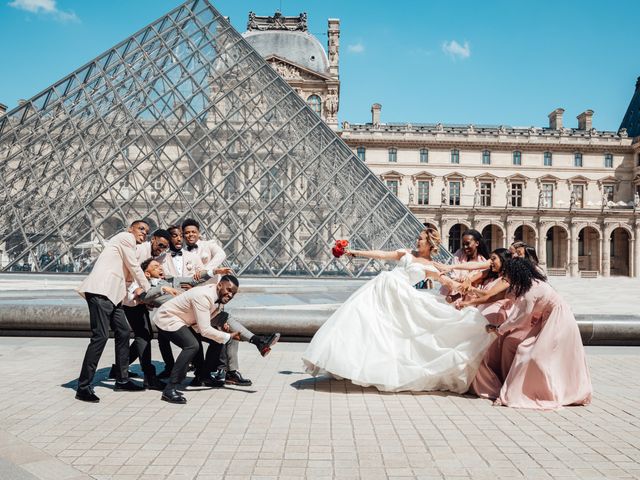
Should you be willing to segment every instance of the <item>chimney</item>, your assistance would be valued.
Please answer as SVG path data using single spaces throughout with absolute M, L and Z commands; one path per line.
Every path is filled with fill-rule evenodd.
M 563 127 L 563 114 L 565 110 L 561 108 L 557 108 L 552 112 L 548 115 L 549 121 L 549 128 L 555 130 L 561 130 Z
M 374 125 L 378 125 L 380 124 L 380 120 L 381 106 L 379 103 L 374 103 L 371 108 L 372 118 L 372 124 Z
M 6 113 L 7 107 L 7 106 L 1 103 L 0 104 L 0 116 L 4 115 Z
M 329 18 L 328 21 L 328 47 L 329 67 L 329 71 L 332 76 L 338 77 L 339 73 L 339 47 L 340 25 L 340 19 Z
M 590 131 L 592 128 L 592 123 L 593 111 L 589 109 L 585 111 L 576 117 L 578 120 L 578 130 L 583 130 Z

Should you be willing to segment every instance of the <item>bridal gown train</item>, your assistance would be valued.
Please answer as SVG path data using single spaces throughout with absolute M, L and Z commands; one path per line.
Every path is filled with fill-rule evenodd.
M 493 337 L 485 331 L 486 320 L 475 307 L 458 311 L 440 296 L 427 291 L 414 289 L 413 285 L 424 279 L 426 270 L 437 271 L 435 267 L 418 262 L 407 252 L 392 271 L 383 272 L 365 284 L 340 306 L 318 331 L 302 356 L 307 372 L 314 376 L 328 374 L 364 386 L 374 386 L 383 392 L 447 390 L 458 393 L 466 392 Z

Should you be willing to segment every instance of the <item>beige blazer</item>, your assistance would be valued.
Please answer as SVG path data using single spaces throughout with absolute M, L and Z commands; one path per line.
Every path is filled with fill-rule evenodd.
M 85 298 L 85 293 L 91 293 L 105 296 L 116 305 L 123 301 L 127 294 L 127 283 L 135 280 L 146 292 L 150 287 L 149 283 L 142 271 L 136 257 L 136 244 L 134 234 L 127 232 L 123 232 L 113 237 L 107 244 L 99 256 L 91 272 L 81 284 L 76 291 Z
M 198 270 L 207 270 L 213 278 L 213 272 L 226 258 L 226 254 L 220 245 L 216 241 L 212 240 L 207 241 L 201 240 L 196 245 L 198 246 L 190 251 L 184 245 L 183 249 L 183 276 L 193 276 Z
M 176 331 L 185 326 L 190 327 L 202 335 L 219 343 L 227 343 L 231 337 L 229 333 L 211 327 L 210 318 L 219 312 L 218 304 L 215 303 L 217 299 L 216 284 L 207 284 L 207 285 L 195 287 L 177 296 L 160 306 L 152 320 L 159 328 L 165 331 Z
M 160 263 L 163 267 L 166 276 L 175 276 L 167 274 L 168 262 L 172 263 L 171 260 L 170 253 L 167 253 L 166 251 L 155 257 L 152 254 L 151 246 L 151 242 L 148 241 L 143 243 L 136 246 L 136 255 L 138 263 L 140 264 L 146 260 L 152 258 Z M 169 257 L 169 260 L 166 258 Z

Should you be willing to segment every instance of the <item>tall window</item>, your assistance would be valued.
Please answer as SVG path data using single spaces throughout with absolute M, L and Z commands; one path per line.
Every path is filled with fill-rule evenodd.
M 575 153 L 574 158 L 574 167 L 582 167 L 583 165 L 583 158 L 582 153 Z
M 485 207 L 491 206 L 492 182 L 480 182 L 480 205 Z
M 459 150 L 455 149 L 451 150 L 451 163 L 454 164 L 458 164 L 460 163 Z
M 584 186 L 585 185 L 573 185 L 573 189 L 572 190 L 575 195 L 575 207 L 578 208 L 583 208 Z
M 310 95 L 307 99 L 307 105 L 319 116 L 321 115 L 322 101 L 320 97 L 316 95 Z
M 613 201 L 614 199 L 614 186 L 612 185 L 604 185 L 603 188 L 603 196 L 606 198 L 607 202 Z
M 491 163 L 491 154 L 489 150 L 484 150 L 482 153 L 482 164 L 485 165 L 490 165 Z
M 553 159 L 552 152 L 546 151 L 548 152 L 544 152 L 544 166 L 552 166 L 553 162 Z
M 359 159 L 363 162 L 365 162 L 366 158 L 366 148 L 364 147 L 358 147 L 357 150 L 357 155 Z
M 521 165 L 521 157 L 522 159 L 521 152 L 519 151 L 514 151 L 513 154 L 513 165 Z
M 392 147 L 388 149 L 388 161 L 393 163 L 397 162 L 397 149 L 393 147 Z
M 523 183 L 512 183 L 510 192 L 511 194 L 511 207 L 522 207 L 523 189 Z
M 419 154 L 420 152 L 420 163 L 428 163 L 428 149 L 424 148 L 421 148 Z
M 395 195 L 397 196 L 398 194 L 398 180 L 387 180 L 386 183 L 387 188 Z
M 418 192 L 418 196 L 417 201 L 418 205 L 429 205 L 429 181 L 417 181 Z
M 541 207 L 546 208 L 553 208 L 553 200 L 554 184 L 548 183 L 544 183 L 546 184 L 542 184 L 542 195 L 543 193 L 542 203 Z
M 605 168 L 613 168 L 613 155 L 611 154 L 605 154 L 604 160 L 604 164 Z
M 449 205 L 454 206 L 459 206 L 461 198 L 461 182 L 457 181 L 449 181 Z

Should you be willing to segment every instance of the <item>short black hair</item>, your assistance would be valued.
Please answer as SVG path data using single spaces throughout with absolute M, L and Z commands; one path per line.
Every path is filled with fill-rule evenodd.
M 143 219 L 136 219 L 138 220 L 134 220 L 130 225 L 130 227 L 134 227 L 136 224 L 143 223 L 149 226 L 149 222 Z
M 153 232 L 152 237 L 157 237 L 166 239 L 170 244 L 171 240 L 171 235 L 169 231 L 164 229 L 157 229 L 157 230 Z
M 143 272 L 148 268 L 151 262 L 155 260 L 153 257 L 151 257 L 145 260 L 140 264 L 140 268 L 141 268 Z
M 201 226 L 200 228 L 200 223 L 196 220 L 192 218 L 186 218 L 182 223 L 182 227 L 183 231 L 186 227 L 191 226 L 195 226 L 200 232 Z
M 239 281 L 237 277 L 233 275 L 229 274 L 228 274 L 221 277 L 220 282 L 224 281 L 228 281 L 232 283 L 237 287 L 239 287 Z
M 168 226 L 166 230 L 169 232 L 173 231 L 174 230 L 182 230 L 181 226 L 179 225 L 174 225 L 176 224 Z

